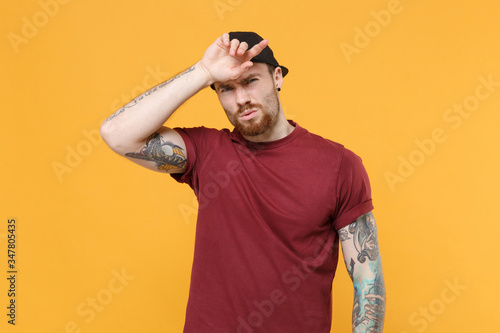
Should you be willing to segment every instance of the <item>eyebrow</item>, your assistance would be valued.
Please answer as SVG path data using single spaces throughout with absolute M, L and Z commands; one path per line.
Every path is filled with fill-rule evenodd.
M 253 73 L 240 80 L 238 83 L 243 83 L 251 79 L 256 77 L 260 77 L 262 75 L 259 73 Z M 232 85 L 230 84 L 221 84 L 220 86 L 219 84 L 218 90 L 220 90 L 224 89 L 228 87 L 232 87 Z
M 249 75 L 240 81 L 240 83 L 243 82 L 247 81 L 255 77 L 258 77 L 262 75 L 259 73 L 253 73 Z

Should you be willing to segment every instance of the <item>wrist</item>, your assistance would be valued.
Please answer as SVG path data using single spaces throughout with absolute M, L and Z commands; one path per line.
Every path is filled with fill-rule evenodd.
M 211 76 L 209 71 L 208 70 L 203 64 L 201 61 L 200 61 L 195 64 L 195 70 L 198 71 L 199 74 L 202 78 L 205 84 L 203 85 L 208 86 L 209 86 L 213 84 L 215 81 Z

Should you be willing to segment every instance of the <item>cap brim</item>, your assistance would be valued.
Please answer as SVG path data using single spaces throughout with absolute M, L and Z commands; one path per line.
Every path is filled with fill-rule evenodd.
M 280 65 L 279 67 L 282 69 L 282 76 L 284 77 L 288 74 L 289 70 L 285 67 Z

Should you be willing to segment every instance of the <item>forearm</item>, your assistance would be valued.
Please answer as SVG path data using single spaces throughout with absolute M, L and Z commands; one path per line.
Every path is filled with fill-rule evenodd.
M 385 301 L 386 297 L 385 292 L 385 286 L 383 276 L 381 269 L 376 269 L 374 273 L 375 277 L 372 279 L 365 279 L 358 281 L 354 281 L 354 297 L 352 317 L 352 331 L 355 333 L 381 333 L 383 329 L 385 314 Z
M 121 148 L 132 147 L 142 142 L 152 133 L 162 126 L 167 120 L 182 104 L 199 91 L 212 83 L 207 74 L 197 63 L 182 73 L 158 85 L 139 96 L 118 110 L 105 120 L 101 127 L 101 134 L 108 145 L 113 147 L 118 150 Z
M 378 242 L 378 238 L 375 220 L 371 212 L 359 217 L 356 221 L 338 231 L 342 245 L 343 254 L 346 266 L 354 287 L 354 297 L 352 317 L 352 331 L 355 333 L 382 333 L 385 314 L 385 303 L 386 299 L 385 288 Z

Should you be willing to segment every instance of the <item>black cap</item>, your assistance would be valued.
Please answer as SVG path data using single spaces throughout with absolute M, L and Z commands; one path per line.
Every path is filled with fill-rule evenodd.
M 289 71 L 286 67 L 280 65 L 274 56 L 273 52 L 269 46 L 266 46 L 260 53 L 251 59 L 252 62 L 265 63 L 271 65 L 275 67 L 280 67 L 282 70 L 282 74 L 284 78 Z M 248 49 L 250 49 L 255 45 L 261 42 L 264 39 L 256 33 L 252 32 L 246 32 L 238 31 L 236 32 L 229 32 L 230 40 L 237 39 L 241 42 L 245 41 L 248 45 Z M 210 88 L 215 89 L 213 83 Z

